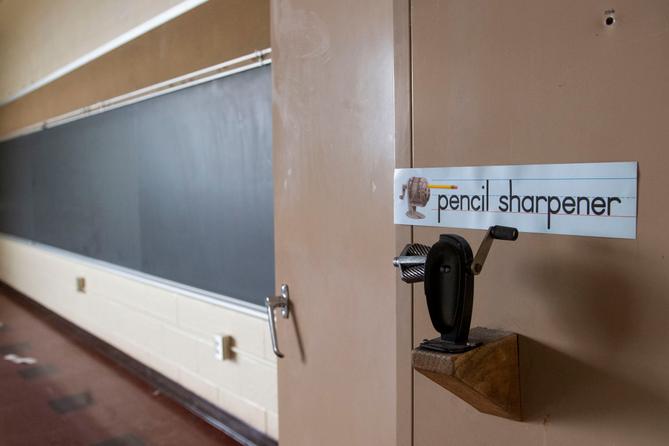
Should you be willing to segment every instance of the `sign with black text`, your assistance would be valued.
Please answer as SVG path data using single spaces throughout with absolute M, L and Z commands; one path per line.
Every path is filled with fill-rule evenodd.
M 609 163 L 525 165 L 396 169 L 394 180 L 394 220 L 396 224 L 481 229 L 494 225 L 512 226 L 523 232 L 593 236 L 636 239 L 637 193 L 637 162 L 614 162 Z

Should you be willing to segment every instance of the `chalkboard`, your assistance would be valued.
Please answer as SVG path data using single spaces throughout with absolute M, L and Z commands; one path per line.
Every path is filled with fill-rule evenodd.
M 270 66 L 263 66 L 0 143 L 0 231 L 195 287 L 261 305 L 265 296 L 274 292 L 273 188 L 271 137 L 271 89 Z

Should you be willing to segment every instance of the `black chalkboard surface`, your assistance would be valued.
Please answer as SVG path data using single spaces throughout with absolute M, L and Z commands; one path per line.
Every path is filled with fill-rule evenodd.
M 263 66 L 0 143 L 0 231 L 188 285 L 260 305 L 274 289 L 273 191 L 271 135 L 271 89 L 270 66 Z

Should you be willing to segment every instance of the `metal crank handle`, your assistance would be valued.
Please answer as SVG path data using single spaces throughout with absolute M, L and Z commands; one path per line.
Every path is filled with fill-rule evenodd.
M 471 270 L 474 275 L 480 274 L 493 242 L 495 239 L 500 240 L 515 241 L 518 237 L 518 231 L 515 227 L 498 226 L 491 226 L 488 230 L 474 258 L 471 266 Z

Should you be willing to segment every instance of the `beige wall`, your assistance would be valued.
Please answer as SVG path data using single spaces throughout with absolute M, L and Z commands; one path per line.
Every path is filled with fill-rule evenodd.
M 36 91 L 29 94 L 0 108 L 0 137 L 14 131 L 76 109 L 200 69 L 214 65 L 270 46 L 268 0 L 212 0 L 141 36 Z
M 91 332 L 274 438 L 278 437 L 276 362 L 269 343 L 266 319 L 260 306 L 256 316 L 195 299 L 190 295 L 133 279 L 85 261 L 36 245 L 32 245 L 0 234 L 0 279 Z M 234 58 L 269 46 L 269 3 L 265 0 L 215 0 L 204 4 L 149 32 L 42 88 L 0 108 L 0 135 L 63 113 Z M 239 354 L 234 361 L 215 361 L 213 338 L 214 334 L 233 335 Z M 88 293 L 76 293 L 75 280 L 79 275 L 87 279 Z M 72 40 L 78 31 L 61 26 L 57 32 Z M 100 2 L 103 11 L 115 2 Z M 99 4 L 91 0 L 86 5 Z
M 77 0 L 7 0 L 0 2 L 0 59 L 2 66 L 0 73 L 0 104 L 4 103 L 22 90 L 81 58 L 113 40 L 183 2 L 183 0 L 97 0 L 93 1 Z
M 572 445 L 666 445 L 669 438 L 669 357 L 666 353 L 669 330 L 669 238 L 667 234 L 669 177 L 666 172 L 669 106 L 669 3 L 663 0 L 616 0 L 617 24 L 608 30 L 603 24 L 604 11 L 613 5 L 606 0 L 546 2 L 512 0 L 501 2 L 479 1 L 417 0 L 413 2 L 414 167 L 617 161 L 639 161 L 638 239 L 629 240 L 522 233 L 517 242 L 494 245 L 482 274 L 476 278 L 473 324 L 509 330 L 523 335 L 520 343 L 522 399 L 526 421 L 518 422 L 482 414 L 420 374 L 415 377 L 415 446 L 442 444 L 543 446 Z M 484 231 L 453 229 L 415 228 L 415 241 L 433 244 L 440 233 L 454 232 L 465 236 L 476 248 Z M 420 287 L 415 287 L 422 298 L 415 300 L 415 341 L 434 336 Z

